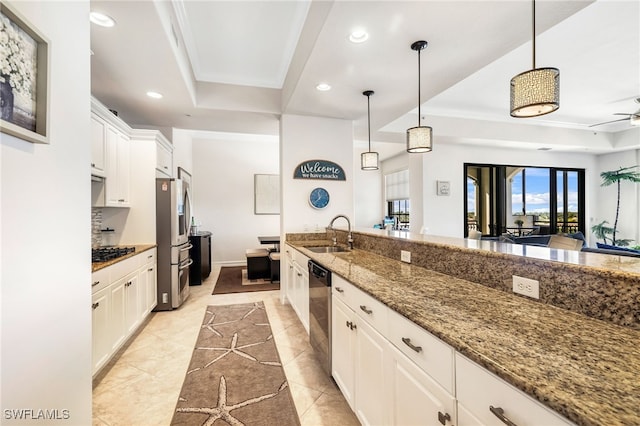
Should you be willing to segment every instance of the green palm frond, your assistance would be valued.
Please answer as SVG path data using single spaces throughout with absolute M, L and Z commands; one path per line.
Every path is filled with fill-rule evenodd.
M 640 182 L 640 171 L 635 171 L 633 170 L 639 167 L 637 166 L 624 167 L 614 171 L 605 171 L 600 174 L 602 181 L 601 186 L 606 186 L 623 181 L 635 182 L 636 183 Z

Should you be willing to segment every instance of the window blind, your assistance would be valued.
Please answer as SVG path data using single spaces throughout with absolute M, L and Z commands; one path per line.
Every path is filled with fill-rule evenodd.
M 402 170 L 400 171 L 385 175 L 386 201 L 402 200 L 410 198 L 409 193 L 409 170 Z

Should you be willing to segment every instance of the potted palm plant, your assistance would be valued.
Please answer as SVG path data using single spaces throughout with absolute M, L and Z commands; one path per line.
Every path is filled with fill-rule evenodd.
M 591 228 L 597 238 L 601 238 L 607 245 L 607 238 L 610 234 L 611 245 L 626 246 L 633 240 L 629 239 L 620 239 L 616 238 L 620 207 L 621 189 L 621 181 L 627 181 L 635 183 L 640 183 L 640 172 L 635 170 L 640 166 L 636 165 L 628 167 L 622 167 L 617 170 L 611 171 L 605 171 L 600 174 L 602 181 L 601 186 L 604 187 L 616 184 L 617 190 L 617 197 L 615 219 L 613 227 L 608 226 L 608 222 L 605 220 L 596 225 Z

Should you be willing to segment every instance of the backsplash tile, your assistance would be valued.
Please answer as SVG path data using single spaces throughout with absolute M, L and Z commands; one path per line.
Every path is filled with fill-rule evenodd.
M 96 248 L 101 246 L 102 242 L 101 234 L 100 229 L 101 231 L 103 217 L 102 216 L 102 209 L 93 207 L 91 213 L 91 234 L 92 248 Z

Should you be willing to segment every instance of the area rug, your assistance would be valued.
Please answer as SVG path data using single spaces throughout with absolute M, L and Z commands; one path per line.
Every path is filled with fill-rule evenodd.
M 299 421 L 281 362 L 273 338 L 267 315 L 262 302 L 220 306 L 208 306 L 179 397 L 171 425 L 300 425 Z
M 280 286 L 279 282 L 272 283 L 268 280 L 262 280 L 262 282 L 257 282 L 243 285 L 243 268 L 246 272 L 246 266 L 236 266 L 234 267 L 222 267 L 220 273 L 213 290 L 212 294 L 224 294 L 244 292 L 279 290 Z

